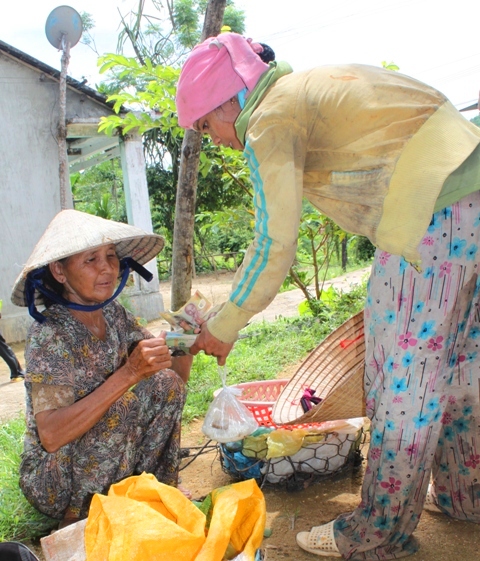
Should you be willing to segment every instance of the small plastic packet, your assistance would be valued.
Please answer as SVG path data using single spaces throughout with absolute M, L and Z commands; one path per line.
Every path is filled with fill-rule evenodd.
M 238 441 L 251 434 L 258 428 L 258 424 L 252 412 L 242 403 L 236 397 L 242 394 L 240 389 L 226 385 L 226 367 L 219 367 L 219 373 L 222 383 L 222 389 L 211 403 L 204 420 L 202 431 L 207 437 L 218 442 L 223 443 Z

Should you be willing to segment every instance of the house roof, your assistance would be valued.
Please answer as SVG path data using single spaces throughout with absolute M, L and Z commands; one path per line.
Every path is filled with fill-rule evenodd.
M 60 71 L 19 50 L 12 46 L 0 40 L 0 51 L 24 63 L 53 78 L 54 80 L 59 81 L 60 77 Z M 106 102 L 107 97 L 96 90 L 85 85 L 85 82 L 80 82 L 67 75 L 67 86 L 110 108 L 110 110 L 113 106 L 113 102 Z
M 479 102 L 477 102 L 469 106 L 463 108 L 458 111 L 463 112 L 474 110 L 480 110 L 480 99 Z
M 67 123 L 67 155 L 71 173 L 86 169 L 101 162 L 118 156 L 120 152 L 118 134 L 111 137 L 98 132 L 98 117 L 86 117 L 82 118 L 71 118 Z M 19 50 L 0 40 L 0 51 L 10 57 L 15 59 L 58 82 L 60 81 L 60 71 Z M 108 114 L 112 113 L 114 102 L 107 102 L 107 96 L 88 86 L 84 83 L 67 76 L 67 86 L 93 101 L 104 106 Z

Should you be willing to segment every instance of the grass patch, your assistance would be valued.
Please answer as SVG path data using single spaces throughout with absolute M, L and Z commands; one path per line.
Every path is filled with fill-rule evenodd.
M 19 470 L 21 453 L 23 449 L 23 439 L 25 431 L 25 420 L 23 416 L 19 416 L 0 426 L 0 542 L 13 540 L 20 541 L 44 535 L 52 528 L 58 525 L 58 521 L 45 516 L 32 507 L 25 498 L 19 487 Z

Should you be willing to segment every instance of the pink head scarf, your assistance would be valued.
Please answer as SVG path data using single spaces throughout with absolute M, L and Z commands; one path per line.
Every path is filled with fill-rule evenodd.
M 179 125 L 184 128 L 193 128 L 193 124 L 199 119 L 212 111 L 246 88 L 251 92 L 261 76 L 268 70 L 269 66 L 262 61 L 257 53 L 264 49 L 261 45 L 254 43 L 235 33 L 223 33 L 215 37 L 210 38 L 195 47 L 187 59 L 182 69 L 177 87 L 176 101 Z

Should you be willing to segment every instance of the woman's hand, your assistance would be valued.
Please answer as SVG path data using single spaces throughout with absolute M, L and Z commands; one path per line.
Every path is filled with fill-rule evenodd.
M 211 334 L 208 329 L 206 322 L 202 322 L 201 328 L 201 332 L 197 337 L 195 343 L 190 348 L 190 354 L 195 355 L 202 350 L 203 350 L 206 355 L 216 356 L 218 365 L 223 366 L 229 353 L 233 347 L 233 343 L 224 343 Z
M 127 360 L 125 367 L 131 376 L 135 379 L 135 383 L 150 376 L 163 369 L 170 368 L 172 364 L 171 356 L 165 340 L 166 332 L 164 331 L 157 337 L 140 341 Z

